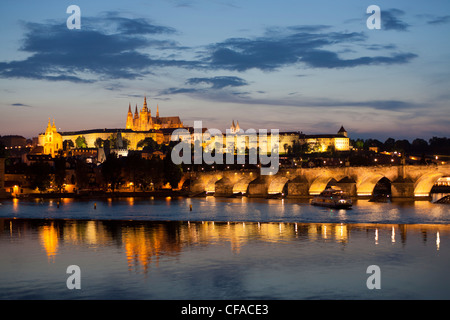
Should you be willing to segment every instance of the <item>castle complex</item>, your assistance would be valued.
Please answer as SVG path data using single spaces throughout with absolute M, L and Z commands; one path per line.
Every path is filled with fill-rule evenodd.
M 68 144 L 72 148 L 97 148 L 101 146 L 102 141 L 114 141 L 114 148 L 117 153 L 125 156 L 129 150 L 138 150 L 142 148 L 138 146 L 139 142 L 147 138 L 151 138 L 159 144 L 168 144 L 171 140 L 172 133 L 177 129 L 182 128 L 186 129 L 193 135 L 193 128 L 184 126 L 179 116 L 160 117 L 159 112 L 159 106 L 156 107 L 156 115 L 153 117 L 150 109 L 147 104 L 147 100 L 145 97 L 142 108 L 138 112 L 138 106 L 136 105 L 134 115 L 131 109 L 131 103 L 128 107 L 128 111 L 126 119 L 125 128 L 121 129 L 96 129 L 67 132 L 57 132 L 54 119 L 51 125 L 50 118 L 45 133 L 40 134 L 38 138 L 38 143 L 39 149 L 34 153 L 50 155 L 54 157 L 59 151 L 63 149 L 64 144 Z M 337 134 L 307 135 L 299 131 L 284 132 L 280 131 L 279 136 L 279 154 L 289 153 L 293 149 L 294 145 L 304 145 L 305 143 L 310 147 L 308 152 L 345 151 L 350 150 L 349 138 L 345 129 L 341 127 Z M 230 134 L 237 134 L 243 131 L 238 122 L 233 120 L 230 130 Z M 264 143 L 270 143 L 270 133 Z M 227 150 L 231 150 L 233 146 L 224 146 Z M 207 129 L 202 133 L 205 135 Z M 208 147 L 205 143 L 204 147 Z

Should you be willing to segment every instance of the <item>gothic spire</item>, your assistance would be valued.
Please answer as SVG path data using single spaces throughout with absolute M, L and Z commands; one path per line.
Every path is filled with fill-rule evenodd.
M 137 105 L 136 103 L 134 118 L 138 118 L 139 116 Z
M 147 113 L 148 110 L 146 98 L 146 96 L 144 96 L 144 100 L 143 111 L 146 111 Z

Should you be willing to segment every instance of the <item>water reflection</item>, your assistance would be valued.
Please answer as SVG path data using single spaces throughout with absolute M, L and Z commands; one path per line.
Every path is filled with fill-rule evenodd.
M 57 230 L 55 227 L 53 222 L 52 221 L 50 225 L 46 225 L 39 227 L 38 231 L 41 244 L 47 254 L 49 261 L 54 261 L 54 259 L 58 251 L 59 239 Z
M 206 246 L 215 245 L 228 246 L 230 251 L 235 254 L 240 254 L 242 248 L 250 242 L 270 243 L 303 242 L 328 242 L 345 245 L 353 241 L 357 242 L 363 236 L 373 239 L 375 245 L 390 243 L 394 245 L 399 237 L 402 245 L 406 245 L 408 237 L 419 238 L 424 244 L 432 240 L 438 251 L 441 246 L 442 237 L 450 235 L 450 225 L 411 225 L 401 224 L 397 225 L 326 223 L 267 223 L 255 222 L 171 221 L 167 222 L 123 221 L 65 220 L 0 219 L 0 240 L 7 238 L 14 239 L 38 235 L 40 245 L 46 255 L 49 262 L 53 263 L 62 250 L 71 246 L 84 247 L 95 250 L 99 248 L 111 246 L 120 248 L 129 270 L 146 273 L 153 264 L 157 268 L 161 257 L 177 257 L 183 251 L 192 246 Z

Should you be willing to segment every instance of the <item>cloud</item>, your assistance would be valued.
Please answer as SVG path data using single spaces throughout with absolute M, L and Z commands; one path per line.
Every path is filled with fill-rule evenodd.
M 203 90 L 199 89 L 193 88 L 177 88 L 171 87 L 173 88 L 168 88 L 164 90 L 163 90 L 158 94 L 163 95 L 169 95 L 187 93 L 195 93 Z
M 239 87 L 248 85 L 247 81 L 239 77 L 233 76 L 218 76 L 214 77 L 203 77 L 189 78 L 184 83 L 193 87 L 187 88 L 176 88 L 174 87 L 163 90 L 159 93 L 160 95 L 183 94 L 198 94 L 200 93 L 204 96 L 215 96 L 218 94 L 213 91 L 223 90 L 222 89 L 230 87 Z M 232 94 L 230 95 L 241 95 L 245 93 L 240 92 L 228 92 L 224 95 Z M 209 87 L 199 86 L 197 85 L 207 84 Z
M 191 78 L 186 81 L 187 84 L 192 85 L 205 83 L 203 84 L 210 84 L 212 89 L 221 89 L 227 87 L 235 87 L 244 86 L 248 84 L 244 79 L 238 77 L 232 76 L 216 76 L 218 77 L 206 78 Z
M 450 15 L 444 15 L 446 16 L 441 16 L 435 17 L 431 20 L 427 21 L 428 24 L 435 25 L 450 23 Z
M 213 69 L 224 69 L 242 72 L 253 68 L 265 71 L 273 71 L 282 67 L 300 64 L 313 68 L 349 68 L 363 65 L 398 64 L 406 63 L 418 56 L 413 53 L 395 53 L 385 56 L 365 56 L 349 59 L 344 58 L 336 53 L 336 46 L 347 44 L 362 45 L 366 39 L 364 33 L 352 32 L 315 32 L 324 30 L 326 26 L 312 27 L 302 27 L 271 30 L 263 37 L 249 38 L 232 38 L 209 46 L 209 52 L 205 59 Z M 388 22 L 388 26 L 392 29 L 395 24 L 391 18 Z M 385 50 L 396 46 L 384 47 Z
M 155 72 L 156 68 L 174 67 L 204 71 L 223 70 L 243 72 L 252 69 L 258 69 L 264 71 L 275 71 L 283 67 L 297 66 L 301 68 L 350 68 L 369 65 L 387 65 L 408 63 L 418 55 L 399 52 L 394 45 L 384 46 L 373 44 L 369 48 L 365 43 L 368 37 L 362 32 L 333 32 L 327 25 L 304 25 L 267 28 L 261 37 L 230 38 L 223 41 L 194 48 L 182 46 L 169 38 L 178 32 L 173 28 L 152 23 L 146 19 L 125 17 L 116 12 L 108 12 L 98 17 L 84 17 L 81 30 L 68 30 L 65 23 L 52 21 L 44 23 L 24 23 L 25 33 L 20 50 L 30 55 L 27 59 L 0 62 L 0 78 L 22 78 L 51 81 L 67 81 L 75 83 L 91 83 L 102 80 L 141 79 Z M 192 85 L 205 84 L 217 89 L 246 85 L 245 80 L 237 77 L 201 77 L 188 79 L 187 84 Z M 403 13 L 397 9 L 390 9 L 386 14 L 388 28 L 398 28 L 403 24 L 395 17 Z M 383 50 L 391 53 L 372 56 L 357 56 L 357 48 L 370 49 L 379 53 Z M 195 92 L 197 88 L 168 88 L 167 92 L 182 93 Z M 345 45 L 348 51 L 338 50 Z M 356 50 L 350 50 L 347 46 L 354 46 Z M 344 55 L 351 54 L 351 59 Z M 183 56 L 194 57 L 188 59 Z
M 120 13 L 116 12 L 107 12 L 104 17 L 101 21 L 105 22 L 109 24 L 113 24 L 117 33 L 125 34 L 130 35 L 141 35 L 145 34 L 149 35 L 162 34 L 173 34 L 177 32 L 174 28 L 169 27 L 150 23 L 147 19 L 139 18 L 128 18 L 120 16 Z M 99 20 L 98 18 L 95 20 Z
M 403 16 L 404 15 L 404 11 L 397 9 L 389 9 L 387 10 L 382 10 L 381 13 L 381 25 L 382 29 L 387 30 L 407 31 L 410 26 L 410 25 L 400 20 L 399 16 Z
M 111 13 L 104 19 L 84 18 L 81 30 L 68 30 L 64 23 L 25 23 L 26 32 L 20 50 L 31 54 L 27 59 L 18 61 L 0 62 L 0 77 L 7 78 L 23 78 L 54 81 L 66 81 L 82 83 L 89 83 L 104 79 L 135 79 L 151 73 L 151 67 L 179 66 L 186 67 L 195 66 L 197 62 L 152 57 L 144 50 L 160 49 L 181 50 L 174 41 L 149 38 L 148 35 L 159 34 L 174 34 L 174 29 L 153 24 L 143 19 L 135 19 L 120 17 Z M 105 23 L 109 27 L 102 27 Z
M 14 103 L 12 104 L 11 105 L 11 106 L 16 107 L 31 107 L 31 105 L 20 103 Z

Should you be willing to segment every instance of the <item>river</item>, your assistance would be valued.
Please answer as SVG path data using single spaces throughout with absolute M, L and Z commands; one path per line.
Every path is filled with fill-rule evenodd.
M 335 210 L 311 206 L 307 201 L 236 198 L 125 198 L 81 201 L 72 199 L 3 200 L 0 206 L 0 299 L 450 299 L 450 279 L 447 275 L 450 264 L 450 210 L 448 205 L 422 201 L 378 203 L 358 199 L 351 210 Z M 68 278 L 67 267 L 75 264 L 81 271 L 81 289 L 68 289 L 66 282 Z M 381 289 L 368 289 L 367 282 L 369 277 L 368 266 L 379 266 Z

